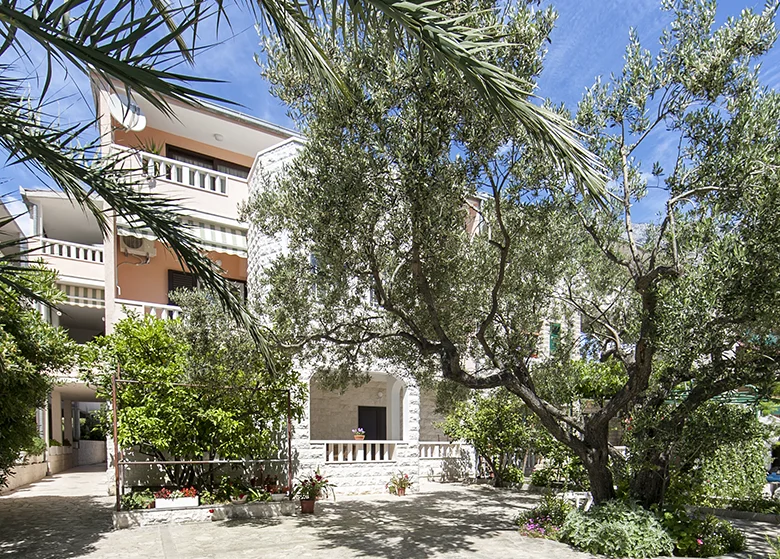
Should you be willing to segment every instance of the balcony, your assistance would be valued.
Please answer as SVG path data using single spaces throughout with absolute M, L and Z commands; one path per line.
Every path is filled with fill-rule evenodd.
M 131 312 L 141 316 L 148 315 L 152 315 L 159 319 L 177 319 L 181 314 L 181 308 L 177 306 L 137 301 L 121 299 L 116 299 L 115 302 L 120 311 L 117 319 L 121 319 L 131 313 Z
M 111 152 L 127 155 L 127 166 L 140 172 L 144 178 L 143 182 L 152 192 L 176 199 L 185 208 L 207 213 L 238 221 L 238 205 L 247 198 L 248 192 L 247 181 L 238 177 L 142 151 L 137 151 L 114 144 Z
M 104 255 L 102 245 L 89 245 L 60 240 L 38 237 L 30 241 L 30 249 L 38 249 L 31 253 L 32 258 L 40 257 L 46 265 L 57 271 L 61 278 L 78 278 L 104 283 Z

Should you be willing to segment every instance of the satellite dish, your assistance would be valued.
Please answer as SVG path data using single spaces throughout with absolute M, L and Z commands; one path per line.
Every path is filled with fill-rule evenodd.
M 131 100 L 128 93 L 125 98 L 120 98 L 117 93 L 111 93 L 109 97 L 109 110 L 112 117 L 126 129 L 132 131 L 140 131 L 144 129 L 146 125 L 146 118 L 142 113 L 140 107 Z

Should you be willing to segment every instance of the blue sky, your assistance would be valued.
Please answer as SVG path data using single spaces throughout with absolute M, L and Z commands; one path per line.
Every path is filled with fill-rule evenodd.
M 553 3 L 559 14 L 556 28 L 552 34 L 544 71 L 539 82 L 538 94 L 574 109 L 583 91 L 599 75 L 606 77 L 620 70 L 630 27 L 636 28 L 643 46 L 655 52 L 660 32 L 670 19 L 660 8 L 660 0 L 563 0 Z M 253 58 L 260 51 L 259 40 L 253 24 L 241 13 L 231 8 L 233 29 L 229 35 L 224 26 L 220 37 L 224 42 L 200 54 L 196 60 L 195 74 L 223 80 L 228 83 L 208 85 L 205 90 L 240 104 L 240 110 L 283 126 L 292 127 L 284 106 L 269 94 L 267 84 Z M 61 73 L 55 82 L 61 87 L 63 100 L 55 107 L 65 123 L 90 118 L 92 114 L 91 97 L 85 76 Z M 19 187 L 36 188 L 41 186 L 41 181 L 21 167 L 6 167 L 0 174 L 0 194 L 18 192 Z M 763 61 L 763 82 L 772 87 L 780 87 L 780 48 L 776 47 Z M 652 220 L 663 206 L 663 195 L 651 190 L 647 200 L 636 210 L 636 218 L 642 221 Z M 761 11 L 764 2 L 720 1 L 718 8 L 718 23 L 748 7 Z M 664 141 L 660 138 L 639 155 L 645 160 L 663 159 L 666 152 Z

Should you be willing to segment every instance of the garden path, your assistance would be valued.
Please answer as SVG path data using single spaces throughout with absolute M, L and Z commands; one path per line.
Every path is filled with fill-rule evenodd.
M 105 496 L 105 469 L 77 468 L 0 497 L 0 557 L 64 558 L 83 557 L 94 559 L 159 557 L 169 559 L 219 558 L 342 559 L 375 557 L 381 559 L 457 558 L 584 559 L 591 557 L 559 543 L 520 537 L 511 520 L 522 510 L 532 507 L 538 499 L 534 495 L 495 490 L 491 487 L 423 483 L 420 492 L 401 498 L 390 496 L 340 497 L 337 502 L 319 502 L 317 514 L 312 517 L 283 517 L 264 520 L 215 522 L 206 524 L 156 526 L 116 531 L 111 530 L 111 498 Z M 766 549 L 758 547 L 764 534 L 779 534 L 778 526 L 738 521 L 749 533 L 751 547 L 742 557 L 764 558 Z

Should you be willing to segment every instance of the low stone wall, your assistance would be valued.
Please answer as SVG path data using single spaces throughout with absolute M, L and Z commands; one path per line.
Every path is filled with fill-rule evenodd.
M 236 519 L 267 518 L 295 515 L 299 507 L 298 502 L 286 500 L 282 501 L 260 502 L 239 505 L 204 505 L 197 507 L 153 509 L 113 512 L 114 529 L 119 529 L 146 526 L 158 524 L 181 524 Z
M 474 455 L 470 447 L 465 447 L 460 449 L 459 456 L 442 457 L 420 458 L 420 462 L 419 471 L 420 475 L 430 481 L 447 482 L 475 478 L 475 472 Z
M 15 489 L 42 479 L 46 476 L 47 470 L 47 464 L 43 459 L 42 455 L 26 456 L 14 467 L 12 472 L 8 479 L 7 486 L 0 489 L 0 494 L 9 492 Z
M 106 441 L 82 440 L 78 442 L 77 465 L 85 465 L 105 463 L 107 458 Z
M 739 519 L 776 524 L 780 525 L 780 515 L 766 514 L 749 511 L 744 511 L 728 509 L 688 506 L 687 508 L 691 511 L 698 512 L 704 514 L 710 514 L 721 517 Z
M 74 454 L 73 448 L 69 446 L 62 446 L 60 447 L 50 447 L 48 455 L 49 463 L 49 470 L 51 474 L 55 474 L 71 468 L 77 466 L 77 454 Z
M 395 454 L 392 461 L 334 462 L 324 463 L 325 443 L 311 442 L 308 450 L 309 454 L 307 462 L 301 461 L 300 476 L 305 476 L 318 467 L 323 475 L 336 485 L 336 494 L 348 495 L 385 493 L 387 490 L 385 486 L 394 473 L 402 472 L 408 474 L 415 480 L 419 478 L 419 466 L 418 445 L 399 442 L 395 444 Z M 417 487 L 413 486 L 412 491 Z

